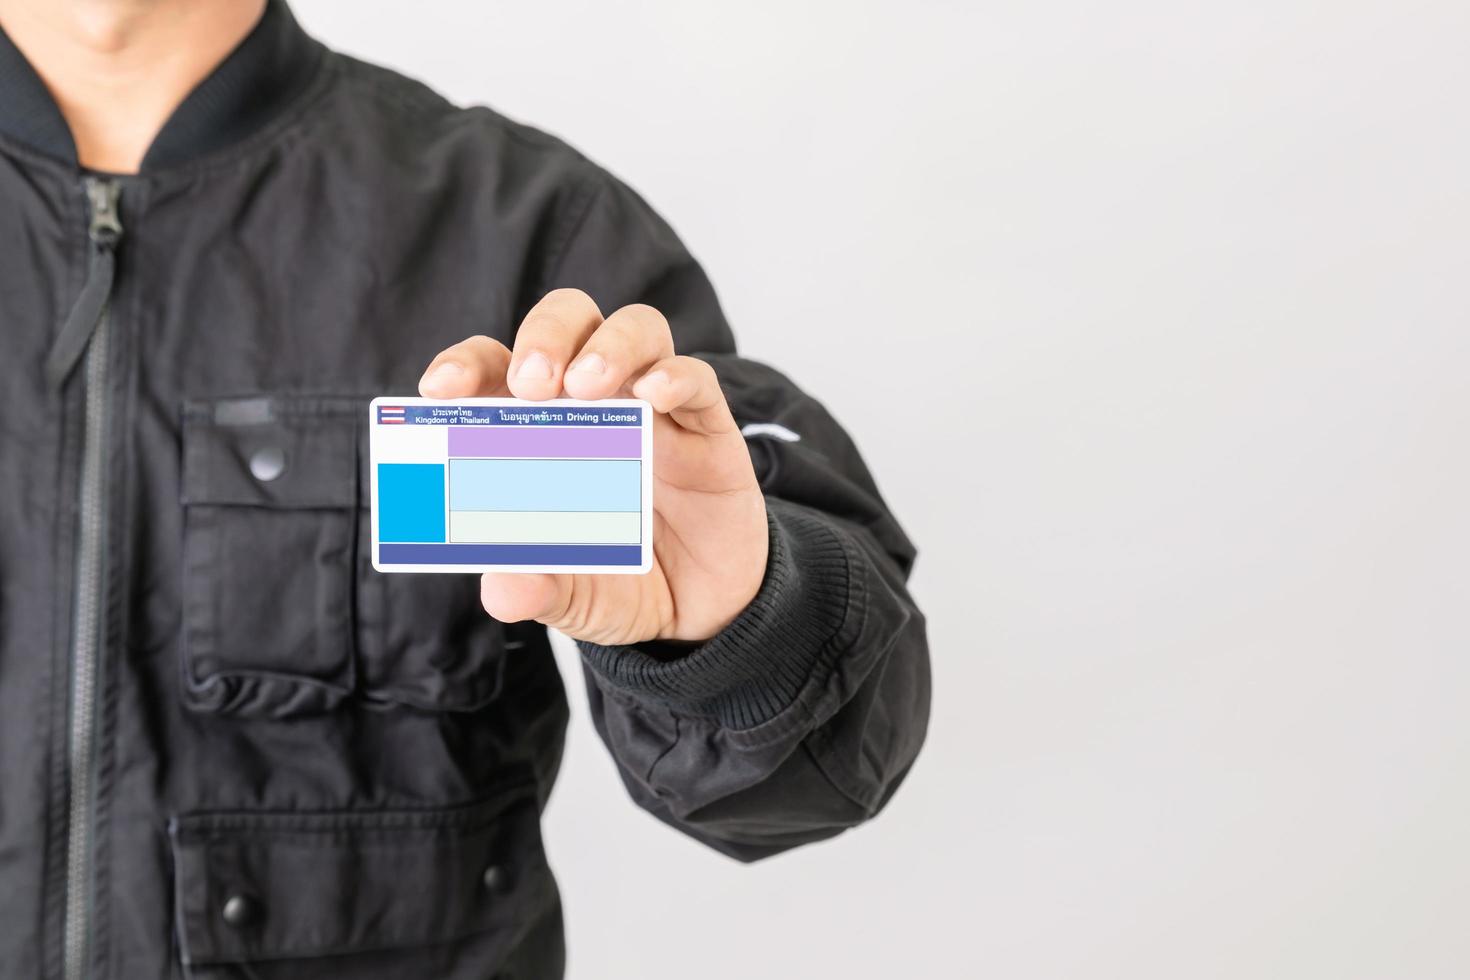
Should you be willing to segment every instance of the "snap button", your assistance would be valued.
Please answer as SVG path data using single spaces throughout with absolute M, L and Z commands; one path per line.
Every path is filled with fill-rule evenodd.
M 263 482 L 270 482 L 281 476 L 286 466 L 286 458 L 283 450 L 278 447 L 267 447 L 254 452 L 249 461 L 250 471 L 255 478 Z
M 233 927 L 240 927 L 246 925 L 254 919 L 256 912 L 256 905 L 253 900 L 243 894 L 234 894 L 227 899 L 222 908 L 222 917 L 227 924 Z
M 482 874 L 482 883 L 487 890 L 494 891 L 500 891 L 505 887 L 508 881 L 508 877 L 504 869 L 500 865 L 491 864 L 485 868 Z

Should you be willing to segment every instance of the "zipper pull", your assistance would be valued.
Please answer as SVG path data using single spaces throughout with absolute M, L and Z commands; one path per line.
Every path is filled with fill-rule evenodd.
M 123 230 L 118 211 L 120 195 L 120 185 L 116 180 L 93 177 L 87 177 L 84 184 L 90 207 L 89 239 L 97 246 L 112 248 L 121 236 Z
M 60 388 L 75 367 L 102 318 L 111 294 L 115 270 L 115 249 L 124 232 L 118 209 L 121 191 L 120 183 L 117 179 L 89 176 L 84 179 L 84 188 L 89 204 L 88 236 L 90 244 L 88 270 L 84 285 L 48 355 L 45 367 L 47 382 L 54 388 Z

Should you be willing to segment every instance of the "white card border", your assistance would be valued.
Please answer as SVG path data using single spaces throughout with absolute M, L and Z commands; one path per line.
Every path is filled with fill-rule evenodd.
M 646 574 L 651 570 L 653 557 L 653 464 L 652 449 L 653 411 L 649 403 L 640 399 L 619 399 L 585 400 L 566 398 L 535 401 L 498 397 L 484 397 L 453 399 L 379 396 L 372 399 L 368 406 L 369 442 L 371 559 L 374 570 L 387 574 L 406 573 L 457 574 L 490 572 L 576 574 Z M 566 408 L 642 408 L 640 425 L 642 450 L 641 527 L 640 539 L 641 559 L 639 566 L 549 565 L 386 564 L 379 563 L 378 516 L 378 407 L 385 404 L 405 407 L 462 405 L 471 407 Z

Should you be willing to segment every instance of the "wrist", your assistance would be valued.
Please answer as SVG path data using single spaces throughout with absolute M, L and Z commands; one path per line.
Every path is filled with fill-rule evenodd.
M 825 674 L 862 619 L 851 612 L 863 602 L 864 578 L 844 534 L 823 517 L 797 505 L 773 501 L 768 511 L 769 554 L 766 572 L 757 593 L 726 628 L 703 643 L 680 646 L 661 641 L 620 646 L 580 643 L 585 660 L 600 684 L 690 715 L 707 717 L 730 729 L 747 729 L 771 719 L 796 702 L 813 675 Z

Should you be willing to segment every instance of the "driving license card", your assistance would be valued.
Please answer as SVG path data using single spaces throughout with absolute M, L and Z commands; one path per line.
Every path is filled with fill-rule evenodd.
M 543 572 L 611 574 L 648 572 L 652 559 L 652 411 L 648 403 L 636 399 L 524 401 L 512 398 L 433 399 L 378 397 L 370 405 L 372 564 L 380 572 Z

